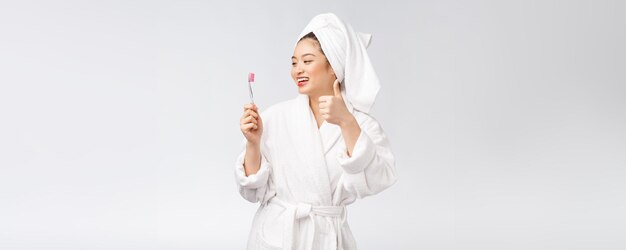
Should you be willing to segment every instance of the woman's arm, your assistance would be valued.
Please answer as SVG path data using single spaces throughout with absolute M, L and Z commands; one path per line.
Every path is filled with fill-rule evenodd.
M 261 117 L 255 104 L 246 104 L 244 107 L 244 113 L 240 121 L 240 127 L 243 134 L 246 138 L 243 142 L 246 144 L 238 158 L 237 157 L 235 174 L 240 194 L 248 201 L 253 202 L 263 201 L 268 188 L 267 185 L 270 173 L 270 162 L 262 155 L 261 148 L 261 136 L 263 132 L 263 123 Z
M 235 177 L 239 192 L 242 197 L 247 200 L 254 203 L 255 202 L 264 201 L 269 188 L 268 185 L 271 168 L 269 161 L 260 153 L 258 160 L 259 162 L 259 166 L 254 174 L 248 174 L 245 166 L 244 165 L 245 158 L 249 155 L 246 147 L 244 147 L 242 142 L 242 151 L 237 158 L 235 166 Z
M 355 145 L 361 132 L 361 129 L 356 119 L 349 111 L 342 96 L 340 88 L 340 84 L 338 80 L 335 80 L 333 87 L 333 95 L 329 96 L 323 96 L 319 97 L 318 102 L 319 112 L 327 122 L 340 126 L 347 150 L 347 155 L 351 156 Z
M 339 124 L 339 125 L 341 129 L 344 140 L 347 150 L 347 154 L 348 156 L 352 156 L 352 154 L 354 147 L 361 132 L 361 129 L 357 121 L 354 117 L 355 116 L 350 115 L 349 117 L 350 118 L 345 121 Z
M 260 167 L 261 158 L 260 147 L 260 143 L 263 130 L 263 123 L 261 117 L 258 113 L 258 107 L 254 104 L 247 104 L 243 106 L 244 112 L 240 120 L 240 128 L 247 141 L 246 146 L 246 152 L 243 164 L 246 176 L 252 175 L 257 173 Z
M 255 174 L 259 171 L 260 167 L 261 157 L 260 149 L 260 145 L 247 142 L 246 145 L 246 153 L 244 159 L 244 164 L 243 162 L 244 167 L 245 175 L 248 176 Z
M 354 114 L 361 117 L 361 130 L 354 142 L 350 157 L 344 151 L 339 155 L 338 159 L 340 166 L 344 169 L 343 180 L 343 186 L 349 192 L 360 198 L 376 194 L 390 186 L 397 180 L 397 176 L 395 166 L 395 158 L 391 150 L 389 141 L 386 136 L 380 125 L 374 118 L 362 113 Z M 352 140 L 345 138 L 346 146 L 348 146 L 348 140 Z

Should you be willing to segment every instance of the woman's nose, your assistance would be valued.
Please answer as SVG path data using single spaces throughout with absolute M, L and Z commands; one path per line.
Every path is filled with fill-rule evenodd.
M 301 63 L 297 63 L 296 68 L 296 73 L 303 73 L 304 71 L 302 65 L 301 67 Z

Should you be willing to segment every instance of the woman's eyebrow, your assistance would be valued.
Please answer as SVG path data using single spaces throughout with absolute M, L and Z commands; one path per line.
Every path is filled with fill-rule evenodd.
M 303 54 L 301 57 L 307 56 L 308 55 L 313 56 L 317 56 L 311 53 L 305 53 L 307 54 Z M 292 56 L 291 59 L 298 59 L 294 56 Z

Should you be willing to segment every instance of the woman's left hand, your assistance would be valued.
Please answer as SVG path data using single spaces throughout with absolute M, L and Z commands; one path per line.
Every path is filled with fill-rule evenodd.
M 325 120 L 329 123 L 335 124 L 341 126 L 345 124 L 355 118 L 352 115 L 348 110 L 341 94 L 339 82 L 338 80 L 335 80 L 333 87 L 334 91 L 334 95 L 330 96 L 323 96 L 319 97 L 319 103 L 320 113 Z

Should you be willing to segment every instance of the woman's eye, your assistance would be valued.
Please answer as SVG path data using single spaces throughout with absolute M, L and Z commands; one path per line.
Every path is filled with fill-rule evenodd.
M 311 62 L 311 60 L 307 60 L 309 61 L 302 61 L 306 64 L 307 64 Z
M 292 62 L 291 65 L 294 66 L 297 64 L 294 62 Z

